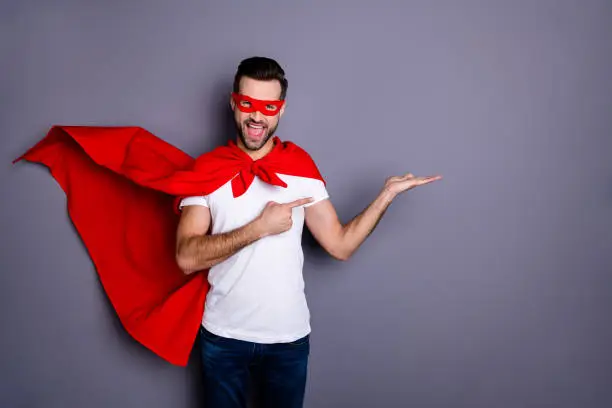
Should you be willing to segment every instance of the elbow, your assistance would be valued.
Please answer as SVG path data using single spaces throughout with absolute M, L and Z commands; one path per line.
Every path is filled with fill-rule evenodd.
M 349 260 L 350 258 L 350 256 L 344 255 L 332 255 L 334 259 L 338 260 L 339 261 L 345 262 Z
M 350 260 L 352 254 L 342 254 L 338 256 L 336 256 L 336 258 L 337 260 L 345 262 Z
M 178 267 L 184 275 L 190 275 L 202 268 L 198 267 L 196 258 L 182 251 L 179 245 L 175 254 L 175 260 Z
M 189 239 L 184 239 L 177 242 L 175 253 L 175 262 L 184 275 L 190 275 L 196 272 L 208 269 L 214 265 L 214 261 L 205 253 L 201 251 L 197 252 L 193 250 L 193 245 L 189 246 Z
M 351 258 L 352 254 L 350 251 L 341 249 L 334 249 L 327 252 L 336 260 L 345 262 L 349 260 Z
M 193 264 L 192 260 L 183 255 L 179 253 L 177 253 L 175 257 L 175 258 L 177 265 L 183 274 L 188 275 L 192 274 L 195 271 L 192 265 L 194 265 Z

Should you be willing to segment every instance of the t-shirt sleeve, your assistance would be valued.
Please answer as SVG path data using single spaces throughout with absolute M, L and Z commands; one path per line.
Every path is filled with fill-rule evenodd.
M 207 207 L 209 206 L 208 203 L 206 196 L 189 196 L 182 199 L 179 204 L 179 210 L 183 208 L 181 207 L 192 205 L 199 205 Z
M 305 197 L 312 197 L 313 201 L 309 203 L 304 205 L 304 207 L 307 207 L 329 198 L 329 194 L 325 185 L 322 180 L 314 179 L 310 179 L 306 186 L 306 191 L 303 193 Z

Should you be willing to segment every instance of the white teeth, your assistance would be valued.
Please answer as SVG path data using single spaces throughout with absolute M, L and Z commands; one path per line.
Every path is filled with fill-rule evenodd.
M 260 125 L 249 124 L 246 126 L 257 129 L 261 129 L 264 127 Z

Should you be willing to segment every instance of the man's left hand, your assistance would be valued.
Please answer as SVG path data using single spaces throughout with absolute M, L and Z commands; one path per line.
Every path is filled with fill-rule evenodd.
M 394 195 L 398 194 L 411 189 L 415 187 L 431 183 L 435 181 L 439 180 L 443 177 L 440 175 L 421 177 L 415 177 L 412 173 L 408 173 L 402 176 L 393 176 L 388 178 L 385 183 L 385 189 Z

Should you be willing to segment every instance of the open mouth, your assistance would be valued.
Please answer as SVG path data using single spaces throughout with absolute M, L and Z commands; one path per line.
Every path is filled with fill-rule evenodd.
M 252 123 L 254 122 L 249 122 L 246 126 L 247 130 L 247 134 L 250 138 L 259 139 L 264 135 L 266 128 L 266 126 L 262 124 Z

